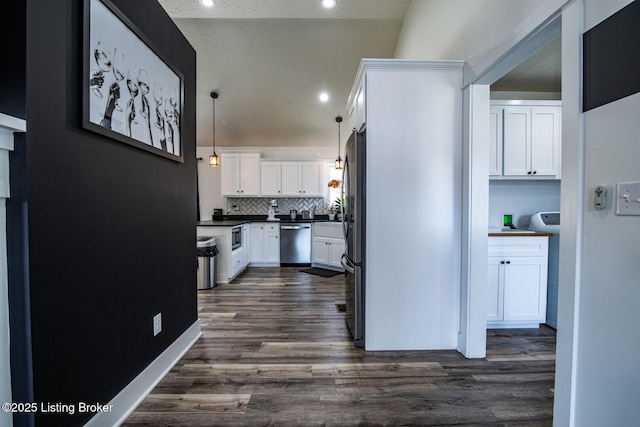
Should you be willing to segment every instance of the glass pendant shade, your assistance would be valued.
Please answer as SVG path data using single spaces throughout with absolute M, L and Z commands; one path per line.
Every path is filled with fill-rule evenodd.
M 219 166 L 219 159 L 218 155 L 215 152 L 209 156 L 209 164 L 211 167 L 215 167 Z
M 343 161 L 341 157 L 339 155 L 338 157 L 335 161 L 335 168 L 336 170 L 340 170 L 343 169 Z

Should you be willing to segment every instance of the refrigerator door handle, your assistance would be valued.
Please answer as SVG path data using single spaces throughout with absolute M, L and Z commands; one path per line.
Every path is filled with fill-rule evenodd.
M 346 204 L 349 203 L 350 194 L 346 193 L 346 200 L 345 197 L 345 187 L 347 184 L 345 179 L 348 179 L 349 160 L 345 152 L 345 159 L 342 172 L 342 177 L 341 195 L 340 195 L 342 203 L 341 204 L 341 222 L 345 245 L 348 246 L 348 236 L 346 219 L 347 213 L 347 208 Z
M 351 274 L 355 274 L 355 271 L 354 266 L 351 265 L 348 260 L 346 256 L 346 254 L 343 254 L 341 258 L 341 264 L 346 271 Z

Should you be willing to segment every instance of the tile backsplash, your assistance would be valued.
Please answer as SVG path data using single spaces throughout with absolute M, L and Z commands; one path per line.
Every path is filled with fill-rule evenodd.
M 235 215 L 267 215 L 270 200 L 277 200 L 278 206 L 276 209 L 276 214 L 288 214 L 290 210 L 311 210 L 315 205 L 315 214 L 327 214 L 330 208 L 329 201 L 321 197 L 309 198 L 271 198 L 227 198 L 227 203 L 226 212 Z M 239 210 L 233 210 L 234 204 L 238 206 Z

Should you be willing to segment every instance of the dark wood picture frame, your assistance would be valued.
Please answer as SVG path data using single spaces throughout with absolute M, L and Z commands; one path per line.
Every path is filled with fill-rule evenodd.
M 83 96 L 82 123 L 83 128 L 183 164 L 184 158 L 181 136 L 181 123 L 184 101 L 183 75 L 162 56 L 160 52 L 140 30 L 109 0 L 84 0 L 82 92 Z

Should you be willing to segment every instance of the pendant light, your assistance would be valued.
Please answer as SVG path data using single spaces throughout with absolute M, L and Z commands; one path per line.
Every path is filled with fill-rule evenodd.
M 213 142 L 212 146 L 213 148 L 213 152 L 209 157 L 209 166 L 214 167 L 218 167 L 220 164 L 219 158 L 215 151 L 215 101 L 218 97 L 218 93 L 214 92 L 211 92 L 210 95 L 212 97 L 213 101 Z
M 335 120 L 338 124 L 338 156 L 336 160 L 335 161 L 335 169 L 338 170 L 342 170 L 343 168 L 343 161 L 340 155 L 340 141 L 341 143 L 340 136 L 340 123 L 341 123 L 343 119 L 341 116 L 337 116 Z

